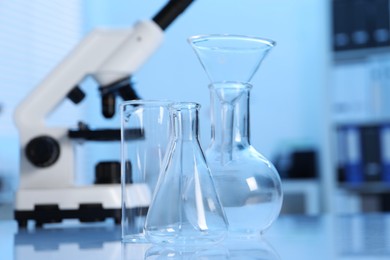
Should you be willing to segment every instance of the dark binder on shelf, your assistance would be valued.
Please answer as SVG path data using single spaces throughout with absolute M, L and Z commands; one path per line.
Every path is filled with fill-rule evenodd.
M 361 151 L 360 138 L 359 128 L 351 125 L 352 126 L 345 126 L 340 130 L 343 131 L 344 141 L 343 143 L 345 148 L 344 162 L 345 182 L 352 184 L 359 184 L 363 182 L 364 178 L 362 160 L 362 155 Z
M 351 39 L 351 49 L 360 49 L 365 48 L 372 47 L 372 41 L 370 31 L 372 28 L 370 21 L 371 15 L 371 10 L 376 6 L 373 6 L 372 1 L 364 0 L 354 0 L 350 1 L 351 6 L 350 13 L 351 26 L 349 31 Z
M 377 47 L 385 46 L 389 46 L 390 42 L 390 31 L 389 8 L 389 0 L 375 0 L 375 9 L 373 17 L 373 27 L 371 33 L 371 37 L 373 41 L 373 45 Z
M 336 158 L 337 176 L 338 182 L 342 183 L 346 181 L 345 164 L 346 151 L 345 142 L 345 132 L 343 128 L 338 128 L 336 132 L 336 153 L 335 160 Z
M 332 19 L 333 47 L 334 51 L 341 51 L 350 49 L 351 45 L 351 40 L 349 30 L 350 32 L 350 22 L 348 13 L 350 8 L 349 0 L 333 0 L 332 5 Z
M 383 125 L 380 130 L 381 153 L 382 169 L 382 180 L 387 183 L 390 183 L 390 125 Z
M 363 170 L 364 180 L 368 182 L 371 181 L 381 181 L 381 175 L 382 171 L 381 162 L 381 147 L 380 143 L 379 127 L 376 125 L 371 125 L 369 126 L 364 126 L 360 127 L 360 135 L 361 155 Z

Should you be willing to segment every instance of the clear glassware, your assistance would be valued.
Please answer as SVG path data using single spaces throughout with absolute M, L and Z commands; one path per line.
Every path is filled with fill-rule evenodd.
M 228 81 L 246 83 L 250 82 L 260 66 L 261 63 L 268 53 L 277 44 L 274 41 L 262 38 L 239 35 L 219 34 L 213 35 L 199 35 L 190 37 L 188 41 L 195 52 L 211 83 L 218 82 L 224 82 Z
M 223 245 L 228 249 L 229 255 L 229 260 L 253 259 L 276 260 L 282 260 L 279 254 L 273 246 L 263 237 L 257 238 L 259 237 L 252 237 L 247 239 L 243 239 L 239 237 L 241 239 L 226 239 Z
M 151 202 L 153 192 L 155 188 L 171 134 L 171 130 L 168 105 L 173 102 L 162 100 L 135 100 L 131 101 L 126 101 L 121 104 L 121 169 L 122 209 L 122 242 L 144 243 L 149 242 L 145 239 L 144 232 L 144 228 L 147 210 Z
M 189 42 L 197 55 L 211 82 L 209 86 L 211 102 L 211 142 L 205 154 L 210 168 L 213 174 L 216 187 L 229 222 L 229 235 L 250 236 L 263 233 L 273 223 L 280 213 L 283 199 L 283 195 L 280 177 L 274 165 L 257 151 L 250 143 L 250 134 L 249 99 L 252 86 L 249 82 L 259 67 L 261 62 L 275 43 L 269 40 L 245 36 L 229 35 L 204 35 L 189 38 Z
M 146 220 L 145 227 L 146 239 L 155 244 L 176 248 L 186 251 L 204 247 L 222 241 L 227 234 L 228 226 L 227 220 L 216 191 L 213 180 L 204 156 L 199 140 L 199 129 L 198 116 L 200 105 L 196 103 L 184 102 L 170 105 L 170 116 L 174 134 L 170 142 L 164 166 L 161 172 Z
M 193 251 L 182 251 L 170 248 L 155 246 L 151 246 L 153 247 L 148 248 L 143 259 L 146 260 L 224 260 L 231 259 L 229 252 L 225 247 L 218 246 L 214 246 Z M 251 258 L 254 259 L 259 259 L 257 258 Z

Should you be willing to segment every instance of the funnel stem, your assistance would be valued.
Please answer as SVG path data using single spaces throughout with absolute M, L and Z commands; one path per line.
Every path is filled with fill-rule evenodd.
M 227 103 L 223 103 L 222 108 L 222 127 L 226 130 L 222 132 L 222 145 L 221 143 L 222 151 L 221 157 L 222 164 L 225 164 L 232 160 L 233 136 L 234 111 L 234 108 L 232 104 Z

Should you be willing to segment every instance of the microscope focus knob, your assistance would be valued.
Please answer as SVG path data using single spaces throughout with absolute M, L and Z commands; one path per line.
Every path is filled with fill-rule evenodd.
M 100 162 L 96 165 L 95 170 L 95 184 L 120 184 L 121 182 L 121 166 L 120 162 L 114 161 L 103 161 L 105 162 Z
M 29 141 L 25 149 L 25 153 L 28 160 L 34 165 L 38 167 L 47 167 L 52 165 L 56 162 L 59 157 L 60 153 L 60 147 L 57 141 L 53 138 L 49 136 L 38 136 Z

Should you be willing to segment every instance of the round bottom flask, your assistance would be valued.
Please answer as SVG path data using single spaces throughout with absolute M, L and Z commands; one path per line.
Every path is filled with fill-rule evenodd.
M 148 240 L 155 244 L 177 248 L 186 252 L 220 242 L 227 234 L 228 225 L 225 215 L 215 188 L 213 180 L 199 142 L 198 125 L 198 113 L 200 106 L 195 103 L 178 103 L 170 106 L 170 115 L 174 133 L 171 139 L 163 170 L 161 171 L 152 202 L 147 215 L 145 226 L 145 233 Z
M 250 128 L 249 117 L 249 96 L 251 87 L 249 83 L 263 60 L 276 43 L 267 39 L 242 35 L 219 34 L 214 35 L 201 35 L 190 37 L 189 41 L 210 80 L 211 107 L 212 139 L 206 153 L 206 157 L 213 175 L 217 190 L 229 222 L 229 235 L 240 235 L 249 236 L 262 233 L 272 224 L 280 213 L 283 197 L 280 177 L 275 167 L 250 144 L 249 132 Z
M 273 223 L 280 213 L 283 197 L 280 177 L 273 164 L 258 152 L 250 145 L 249 136 L 249 93 L 251 88 L 251 84 L 231 82 L 210 84 L 210 89 L 212 108 L 212 141 L 206 152 L 206 157 L 213 175 L 216 187 L 229 222 L 229 230 L 231 235 L 239 235 L 250 236 L 262 233 Z

